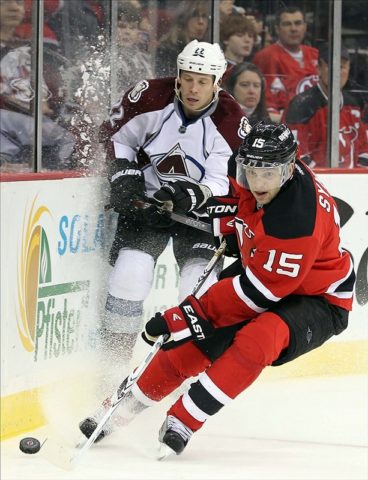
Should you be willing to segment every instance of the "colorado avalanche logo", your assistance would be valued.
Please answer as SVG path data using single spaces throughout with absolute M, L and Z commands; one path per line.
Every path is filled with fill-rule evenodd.
M 135 103 L 140 99 L 143 91 L 147 90 L 149 86 L 148 81 L 144 80 L 138 82 L 129 93 L 128 96 L 130 102 Z
M 204 175 L 204 168 L 198 161 L 187 155 L 178 142 L 170 151 L 162 155 L 156 155 L 152 160 L 153 168 L 158 178 L 163 182 L 168 181 L 182 180 L 185 177 L 189 177 L 200 182 Z
M 238 131 L 238 136 L 243 139 L 248 135 L 251 129 L 251 126 L 249 122 L 246 117 L 242 117 Z

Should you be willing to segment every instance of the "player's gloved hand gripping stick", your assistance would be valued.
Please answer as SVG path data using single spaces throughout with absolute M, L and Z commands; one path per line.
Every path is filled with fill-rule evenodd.
M 75 455 L 71 458 L 70 463 L 74 466 L 95 441 L 103 429 L 105 425 L 112 416 L 126 395 L 141 376 L 156 354 L 165 342 L 169 338 L 169 334 L 159 336 L 141 363 L 120 385 L 108 401 L 110 405 L 105 414 L 100 421 L 91 435 L 78 450 Z M 224 239 L 216 251 L 201 275 L 192 291 L 192 295 L 195 296 L 224 253 L 226 246 L 226 242 Z

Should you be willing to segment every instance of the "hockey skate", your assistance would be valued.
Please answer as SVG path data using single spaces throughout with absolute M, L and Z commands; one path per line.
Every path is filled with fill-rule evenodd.
M 100 441 L 105 437 L 109 435 L 118 428 L 128 425 L 138 413 L 144 410 L 147 406 L 143 404 L 135 398 L 132 392 L 128 392 L 126 396 L 116 412 L 113 415 L 105 424 L 101 432 L 96 439 L 95 443 Z M 88 438 L 90 437 L 105 414 L 112 404 L 109 396 L 102 404 L 93 415 L 86 418 L 79 423 L 79 430 Z
M 110 406 L 109 401 L 111 399 L 107 398 L 103 403 L 94 413 L 94 414 L 86 418 L 79 423 L 79 428 L 82 433 L 88 438 L 90 437 L 103 417 Z M 96 443 L 100 441 L 105 437 L 111 434 L 116 428 L 130 422 L 124 422 L 123 418 L 117 413 L 107 421 L 103 428 L 103 429 L 94 442 Z
M 160 449 L 158 458 L 162 460 L 173 454 L 179 455 L 183 451 L 192 435 L 193 435 L 193 431 L 186 426 L 178 419 L 172 415 L 168 415 L 160 429 L 159 434 Z

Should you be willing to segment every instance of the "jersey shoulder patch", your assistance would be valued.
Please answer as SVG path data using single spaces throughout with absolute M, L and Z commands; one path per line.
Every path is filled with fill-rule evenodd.
M 161 79 L 141 80 L 126 93 L 126 104 L 133 103 L 135 108 L 142 112 L 146 111 L 151 111 L 164 108 L 174 97 L 174 78 L 159 78 Z
M 314 232 L 316 220 L 317 210 L 316 189 L 311 172 L 302 163 L 297 161 L 293 179 L 284 187 L 273 201 L 268 205 L 264 205 L 264 214 L 262 218 L 265 233 L 270 236 L 280 239 L 292 239 L 311 236 Z

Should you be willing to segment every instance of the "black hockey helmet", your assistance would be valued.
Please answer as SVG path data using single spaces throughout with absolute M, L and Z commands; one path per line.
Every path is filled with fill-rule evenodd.
M 264 121 L 260 121 L 252 127 L 249 133 L 245 138 L 243 143 L 240 147 L 236 158 L 237 166 L 237 180 L 240 185 L 248 188 L 245 174 L 247 169 L 258 168 L 268 169 L 278 167 L 280 174 L 280 186 L 282 186 L 290 176 L 289 171 L 289 166 L 295 162 L 297 150 L 297 143 L 290 129 L 284 124 L 277 125 L 272 123 L 268 123 Z

